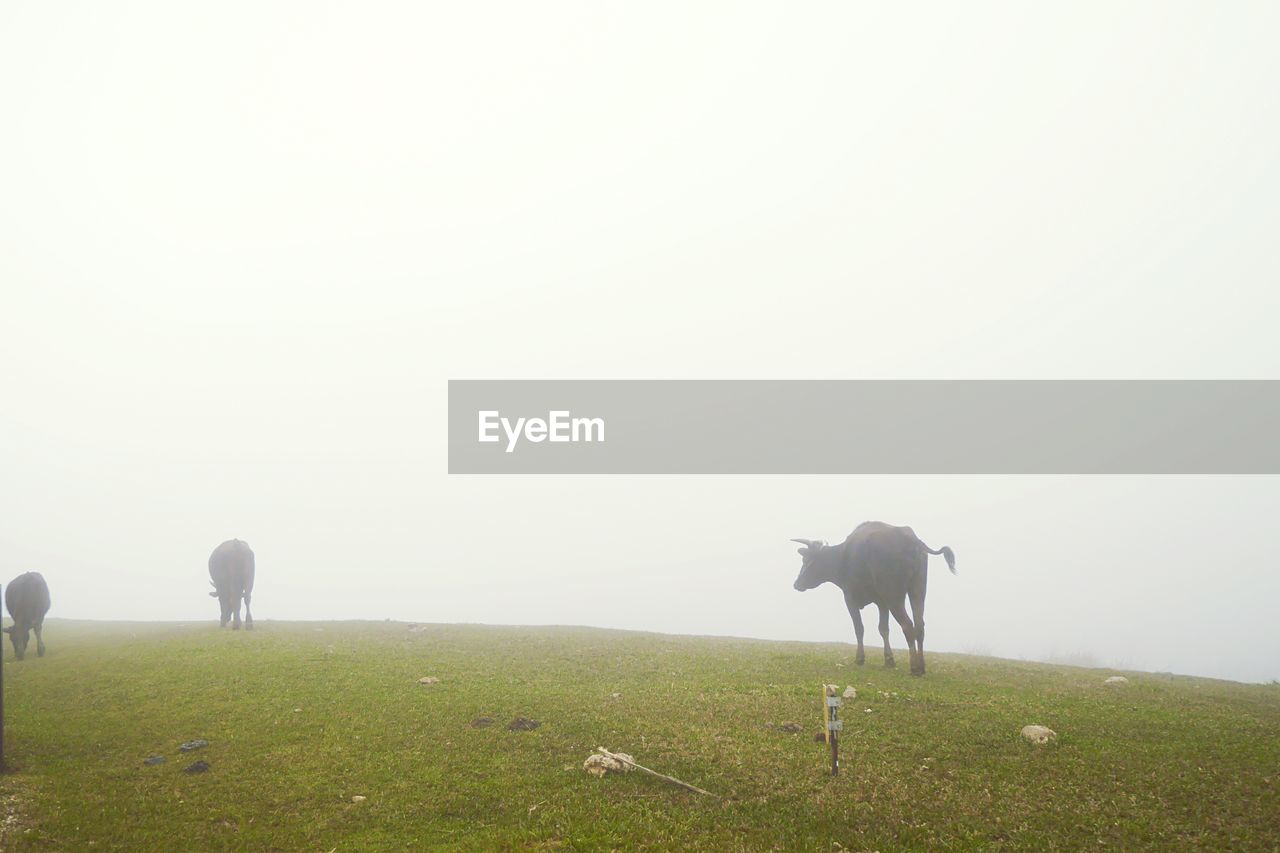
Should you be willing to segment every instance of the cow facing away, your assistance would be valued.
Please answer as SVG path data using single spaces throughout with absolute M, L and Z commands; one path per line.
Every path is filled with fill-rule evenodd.
M 255 574 L 255 555 L 246 542 L 236 539 L 224 542 L 214 549 L 209 559 L 209 573 L 214 590 L 209 595 L 219 599 L 221 608 L 220 627 L 225 627 L 229 621 L 233 621 L 233 630 L 239 630 L 241 626 L 240 608 L 242 599 L 245 613 L 244 624 L 246 629 L 252 629 L 253 622 L 250 610 L 250 604 Z
M 29 641 L 30 631 L 35 631 L 38 657 L 45 655 L 45 645 L 42 638 L 42 624 L 51 602 L 47 584 L 42 575 L 36 572 L 28 572 L 14 578 L 5 589 L 5 605 L 14 622 L 13 626 L 2 628 L 10 636 L 17 660 L 23 660 Z
M 923 650 L 925 597 L 929 554 L 943 555 L 952 574 L 956 574 L 954 554 L 948 546 L 935 551 L 923 543 L 910 527 L 898 527 L 879 522 L 863 522 L 842 543 L 834 546 L 815 540 L 793 539 L 804 546 L 797 551 L 803 558 L 801 571 L 794 584 L 795 590 L 804 591 L 829 582 L 841 588 L 854 626 L 857 643 L 856 663 L 860 665 L 865 661 L 863 642 L 864 629 L 859 610 L 869 604 L 875 603 L 880 611 L 879 630 L 884 641 L 886 667 L 895 666 L 889 640 L 888 617 L 891 613 L 904 631 L 911 657 L 911 674 L 921 676 L 925 670 Z M 904 604 L 909 597 L 914 620 L 908 615 Z

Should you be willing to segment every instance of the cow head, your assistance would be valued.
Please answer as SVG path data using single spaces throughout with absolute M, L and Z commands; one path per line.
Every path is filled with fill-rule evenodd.
M 16 660 L 23 660 L 29 640 L 29 627 L 15 625 L 3 628 L 3 632 L 9 634 L 13 645 Z
M 835 572 L 838 567 L 838 561 L 826 543 L 819 540 L 792 539 L 804 546 L 796 551 L 802 556 L 802 568 L 793 585 L 797 591 L 804 591 L 817 587 L 823 583 L 835 580 Z

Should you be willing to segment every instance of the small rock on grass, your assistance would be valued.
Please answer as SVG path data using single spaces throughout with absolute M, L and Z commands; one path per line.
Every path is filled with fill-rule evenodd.
M 150 757 L 149 757 L 143 761 L 144 765 L 152 766 L 161 764 L 166 761 L 166 757 L 162 755 L 155 755 Z
M 1128 684 L 1128 679 L 1123 676 L 1112 676 L 1104 679 L 1104 684 L 1113 685 L 1123 685 Z
M 842 697 L 845 699 L 854 699 L 857 697 L 857 693 L 856 689 L 852 686 L 848 686 L 843 692 Z
M 208 741 L 203 739 L 198 739 L 181 744 L 179 748 L 181 752 L 188 752 L 200 749 L 204 747 L 208 746 Z
M 792 734 L 800 732 L 802 728 L 800 724 L 790 721 L 786 721 L 775 727 L 779 731 Z
M 430 676 L 426 676 L 419 679 L 418 682 L 421 685 L 431 685 L 439 683 L 440 681 L 439 677 Z
M 362 795 L 355 795 L 351 797 L 351 802 L 357 804 L 366 801 L 367 797 Z
M 475 719 L 470 724 L 472 728 L 485 728 L 491 726 L 495 721 L 489 717 L 482 716 Z
M 596 753 L 589 756 L 583 763 L 583 769 L 597 777 L 601 777 L 609 773 L 627 773 L 634 769 L 632 765 L 627 763 L 635 761 L 631 755 L 624 753 L 614 753 L 627 761 L 621 761 L 615 758 Z
M 510 730 L 515 731 L 526 731 L 535 729 L 540 726 L 540 721 L 527 718 L 522 716 L 518 716 L 506 727 Z
M 1053 730 L 1041 725 L 1027 725 L 1020 731 L 1023 737 L 1034 743 L 1041 744 L 1055 740 L 1057 736 Z
M 189 774 L 195 774 L 207 772 L 210 768 L 210 766 L 205 760 L 199 760 L 185 768 L 183 772 Z

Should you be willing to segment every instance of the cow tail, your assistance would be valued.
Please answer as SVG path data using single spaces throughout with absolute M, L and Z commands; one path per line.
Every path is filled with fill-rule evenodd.
M 953 551 L 947 545 L 937 550 L 931 549 L 928 545 L 921 542 L 929 554 L 936 555 L 943 555 L 952 574 L 957 574 L 955 563 L 955 559 Z

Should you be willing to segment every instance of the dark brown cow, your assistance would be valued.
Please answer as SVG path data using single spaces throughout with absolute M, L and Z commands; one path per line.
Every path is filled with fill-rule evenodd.
M 220 627 L 225 627 L 233 618 L 233 631 L 241 628 L 240 607 L 243 599 L 245 614 L 244 624 L 246 629 L 252 629 L 253 622 L 250 610 L 250 604 L 255 575 L 255 556 L 246 542 L 236 539 L 224 542 L 214 549 L 209 559 L 209 572 L 214 591 L 209 595 L 219 599 L 221 607 Z
M 10 634 L 16 659 L 23 660 L 29 641 L 30 633 L 33 629 L 36 636 L 38 657 L 45 655 L 45 645 L 42 638 L 42 624 L 51 603 L 48 586 L 42 575 L 36 572 L 28 572 L 14 578 L 5 589 L 5 604 L 14 622 L 12 626 L 3 628 L 3 632 Z
M 863 522 L 839 545 L 831 546 L 819 541 L 800 539 L 791 540 L 804 545 L 798 551 L 803 557 L 802 569 L 794 584 L 795 590 L 804 591 L 831 581 L 843 590 L 847 607 L 854 624 L 857 641 L 857 664 L 864 663 L 863 628 L 859 610 L 868 604 L 875 603 L 880 611 L 879 629 L 885 643 L 885 665 L 890 668 L 894 663 L 889 644 L 888 614 L 892 613 L 904 632 L 911 656 L 912 675 L 923 675 L 925 670 L 923 651 L 925 593 L 927 585 L 928 554 L 944 556 L 951 572 L 956 574 L 954 554 L 949 547 L 933 550 L 923 543 L 910 527 L 898 527 L 879 522 Z M 909 597 L 915 621 L 907 615 L 905 603 Z

